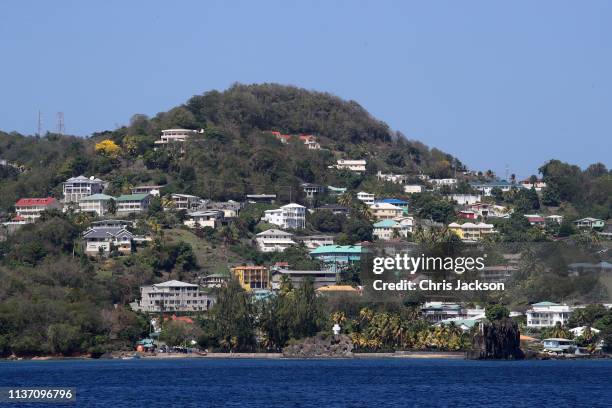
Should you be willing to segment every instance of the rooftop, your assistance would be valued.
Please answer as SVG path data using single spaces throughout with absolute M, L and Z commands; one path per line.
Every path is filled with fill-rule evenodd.
M 346 253 L 361 254 L 361 245 L 348 245 L 344 246 L 340 245 L 322 245 L 311 251 L 310 254 L 325 254 L 342 253 Z
M 141 201 L 145 199 L 145 198 L 149 196 L 149 194 L 143 193 L 141 194 L 125 194 L 120 196 L 115 199 L 118 201 Z

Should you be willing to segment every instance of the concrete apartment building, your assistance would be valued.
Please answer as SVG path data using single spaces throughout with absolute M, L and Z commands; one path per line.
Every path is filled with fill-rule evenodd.
M 188 283 L 175 280 L 165 282 L 141 287 L 141 298 L 133 307 L 138 311 L 153 313 L 176 312 L 195 312 L 208 310 L 214 303 L 214 298 L 209 294 L 202 291 L 198 285 Z

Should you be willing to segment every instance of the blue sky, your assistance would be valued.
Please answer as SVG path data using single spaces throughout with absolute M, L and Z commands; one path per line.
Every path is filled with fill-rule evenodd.
M 490 169 L 504 177 L 506 164 L 518 176 L 528 176 L 547 160 L 556 158 L 583 166 L 599 161 L 612 166 L 612 1 L 524 1 L 502 2 L 478 1 L 157 1 L 25 1 L 3 0 L 0 4 L 0 130 L 33 134 L 36 130 L 38 109 L 42 111 L 44 129 L 56 130 L 56 111 L 64 112 L 67 132 L 82 135 L 126 124 L 133 113 L 157 114 L 207 90 L 228 88 L 232 83 L 276 82 L 329 92 L 359 102 L 375 116 L 410 137 L 458 156 L 473 169 Z

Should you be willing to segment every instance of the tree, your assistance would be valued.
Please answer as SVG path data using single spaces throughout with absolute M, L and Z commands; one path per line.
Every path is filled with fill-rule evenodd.
M 509 310 L 504 306 L 500 304 L 493 304 L 491 305 L 487 305 L 485 309 L 485 315 L 488 320 L 493 321 L 501 320 L 509 317 Z
M 105 139 L 95 145 L 95 150 L 97 153 L 109 158 L 114 159 L 118 158 L 121 152 L 121 148 L 113 141 L 109 139 Z
M 164 342 L 170 346 L 186 346 L 190 344 L 192 340 L 195 341 L 201 336 L 201 329 L 195 324 L 179 320 L 169 320 L 163 324 L 162 330 L 160 334 L 160 341 Z
M 253 349 L 255 345 L 255 334 L 254 315 L 253 308 L 248 295 L 236 280 L 233 279 L 228 282 L 227 286 L 220 288 L 217 300 L 210 312 L 213 332 L 211 338 L 215 339 L 218 345 L 223 349 L 227 351 L 246 350 Z
M 108 205 L 107 210 L 109 214 L 115 215 L 117 211 L 117 204 L 115 199 L 113 198 L 112 198 L 108 201 Z

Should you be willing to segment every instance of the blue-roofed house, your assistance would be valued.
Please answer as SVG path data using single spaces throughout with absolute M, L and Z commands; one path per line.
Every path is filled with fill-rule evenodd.
M 408 202 L 400 199 L 392 198 L 384 198 L 386 199 L 377 200 L 376 202 L 389 204 L 402 208 L 404 214 L 408 214 Z
M 406 237 L 411 230 L 412 225 L 408 225 L 391 219 L 385 219 L 373 224 L 373 234 L 377 239 L 382 240 L 388 240 L 393 238 Z
M 344 266 L 352 264 L 360 261 L 362 250 L 361 245 L 323 245 L 311 251 L 310 254 L 313 258 L 321 261 L 325 270 L 332 271 L 336 273 L 340 272 Z

